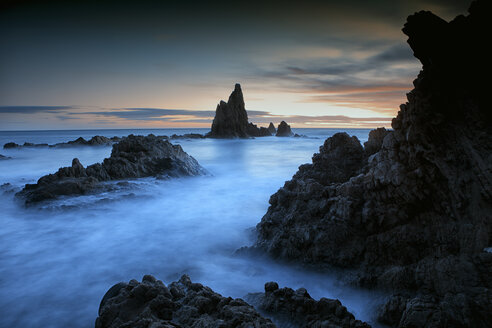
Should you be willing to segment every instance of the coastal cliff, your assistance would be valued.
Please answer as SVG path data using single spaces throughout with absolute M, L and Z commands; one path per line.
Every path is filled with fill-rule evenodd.
M 415 56 L 422 62 L 423 67 L 397 116 L 392 122 L 392 131 L 372 131 L 364 149 L 357 138 L 340 133 L 328 138 L 309 164 L 302 165 L 292 179 L 271 197 L 269 209 L 257 227 L 258 237 L 253 247 L 275 257 L 323 268 L 337 267 L 349 269 L 354 273 L 350 280 L 358 285 L 389 290 L 393 295 L 382 308 L 379 317 L 381 322 L 397 327 L 487 327 L 492 321 L 492 254 L 486 250 L 492 245 L 492 150 L 491 113 L 487 100 L 487 87 L 483 84 L 485 72 L 490 72 L 491 61 L 486 55 L 484 33 L 492 7 L 488 1 L 474 1 L 467 16 L 459 16 L 449 23 L 429 12 L 423 11 L 410 16 L 403 29 Z

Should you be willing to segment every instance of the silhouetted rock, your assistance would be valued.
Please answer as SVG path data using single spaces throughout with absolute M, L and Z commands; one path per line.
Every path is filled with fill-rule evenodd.
M 268 127 L 268 131 L 269 131 L 271 135 L 275 135 L 276 133 L 276 129 L 273 123 L 271 121 Z
M 274 324 L 268 319 L 263 318 L 254 308 L 241 299 L 234 299 L 222 296 L 211 289 L 198 283 L 192 283 L 188 276 L 183 275 L 178 282 L 173 282 L 167 286 L 161 281 L 152 276 L 146 275 L 141 282 L 132 279 L 129 283 L 119 283 L 110 288 L 102 300 L 99 309 L 99 316 L 96 320 L 95 328 L 151 327 L 173 328 L 180 327 L 212 328 L 221 327 L 235 327 L 275 328 Z
M 249 137 L 247 132 L 248 128 L 248 118 L 243 97 L 243 95 L 240 84 L 236 84 L 234 90 L 231 94 L 227 103 L 222 101 L 218 104 L 215 117 L 212 124 L 211 130 L 207 135 L 208 137 L 223 138 L 245 138 Z
M 362 286 L 384 288 L 394 293 L 378 314 L 382 321 L 398 327 L 488 327 L 492 321 L 492 254 L 484 250 L 492 246 L 492 135 L 488 89 L 483 82 L 484 72 L 489 72 L 491 64 L 483 33 L 489 27 L 490 1 L 476 1 L 471 5 L 469 17 L 460 16 L 448 23 L 427 12 L 421 12 L 409 17 L 404 29 L 416 56 L 423 62 L 423 69 L 414 83 L 415 88 L 407 95 L 408 99 L 392 122 L 393 131 L 376 130 L 372 132 L 364 150 L 356 139 L 343 134 L 337 134 L 326 140 L 319 153 L 313 156 L 313 164 L 305 164 L 270 200 L 270 208 L 257 226 L 258 238 L 254 247 L 277 257 L 325 268 L 333 266 L 352 269 L 354 282 Z
M 179 139 L 200 139 L 205 138 L 205 136 L 201 134 L 193 133 L 191 133 L 189 134 L 180 135 L 174 134 L 169 138 L 174 140 Z M 168 138 L 167 136 L 163 136 L 163 137 Z
M 4 144 L 3 148 L 6 149 L 16 148 L 21 147 L 20 145 L 13 142 L 9 142 L 5 144 Z
M 291 130 L 290 125 L 289 125 L 284 121 L 282 121 L 279 125 L 277 129 L 276 136 L 279 137 L 290 137 L 294 135 Z
M 246 300 L 255 306 L 262 313 L 270 315 L 281 323 L 289 327 L 293 326 L 301 328 L 322 327 L 370 328 L 368 324 L 355 319 L 355 318 L 338 300 L 323 298 L 316 302 L 303 287 L 296 290 L 289 288 L 280 288 L 276 282 L 269 282 L 265 284 L 265 293 L 256 293 L 247 295 Z
M 184 152 L 180 145 L 174 145 L 157 137 L 150 135 L 145 137 L 130 135 L 113 146 L 111 156 L 100 163 L 91 165 L 86 168 L 75 157 L 71 167 L 60 168 L 57 173 L 41 177 L 36 184 L 27 184 L 22 191 L 16 195 L 25 199 L 26 204 L 37 202 L 48 199 L 52 199 L 62 195 L 84 194 L 93 192 L 102 187 L 99 182 L 104 181 L 152 176 L 163 176 L 170 177 L 204 175 L 205 171 L 195 159 Z

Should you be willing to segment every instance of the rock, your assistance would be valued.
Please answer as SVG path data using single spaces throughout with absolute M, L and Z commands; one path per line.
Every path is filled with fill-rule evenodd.
M 11 157 L 5 156 L 1 154 L 0 155 L 0 160 L 4 160 L 11 159 Z
M 113 144 L 112 140 L 106 137 L 102 136 L 93 136 L 87 143 L 87 144 L 92 146 L 97 145 L 111 145 Z
M 204 138 L 204 135 L 195 133 L 189 133 L 191 134 L 178 135 L 174 134 L 169 138 L 174 140 L 177 139 L 200 139 Z M 165 136 L 161 136 L 166 139 L 169 137 Z
M 270 123 L 271 127 L 267 128 L 258 126 L 248 121 L 248 117 L 240 84 L 236 84 L 234 90 L 231 94 L 227 103 L 222 101 L 217 105 L 216 114 L 212 124 L 211 131 L 204 137 L 215 138 L 244 138 L 270 136 L 276 133 L 272 123 Z M 273 126 L 273 134 L 271 131 Z
M 377 128 L 377 129 L 370 131 L 368 139 L 368 141 L 364 143 L 364 149 L 367 157 L 374 154 L 380 150 L 383 143 L 383 140 L 385 136 L 390 132 L 384 128 Z
M 198 283 L 193 283 L 188 276 L 184 275 L 176 282 L 166 285 L 152 276 L 146 275 L 141 282 L 132 279 L 129 283 L 119 283 L 110 288 L 102 300 L 99 309 L 99 316 L 96 320 L 95 328 L 151 327 L 160 327 L 164 328 L 179 327 L 223 328 L 232 327 L 245 328 L 249 327 L 262 328 L 275 328 L 274 324 L 268 319 L 263 318 L 254 308 L 241 299 L 234 299 L 222 296 L 211 289 Z
M 284 121 L 282 121 L 279 125 L 277 129 L 276 136 L 279 137 L 290 137 L 294 135 L 291 130 L 290 125 L 289 125 Z
M 271 135 L 275 135 L 276 133 L 276 129 L 273 123 L 271 121 L 268 127 L 268 131 L 269 131 Z
M 5 144 L 4 144 L 3 148 L 6 149 L 17 148 L 21 147 L 21 146 L 13 142 L 9 142 Z
M 370 328 L 368 324 L 355 319 L 355 317 L 337 300 L 322 298 L 318 301 L 314 300 L 303 287 L 296 290 L 289 288 L 279 288 L 278 284 L 274 282 L 265 283 L 265 293 L 248 294 L 246 299 L 258 308 L 261 313 L 270 315 L 281 323 L 285 323 L 285 326 L 293 326 L 301 328 L 322 327 Z
M 207 135 L 208 137 L 223 138 L 248 138 L 249 134 L 247 133 L 248 127 L 248 118 L 243 97 L 243 95 L 240 84 L 236 84 L 234 90 L 231 94 L 227 103 L 222 101 L 217 105 L 215 117 L 212 124 L 211 130 Z
M 351 282 L 363 286 L 388 290 L 393 294 L 380 312 L 381 320 L 396 327 L 489 327 L 492 317 L 492 254 L 483 250 L 492 246 L 492 121 L 488 101 L 488 90 L 483 82 L 483 72 L 490 71 L 491 63 L 487 55 L 483 33 L 489 25 L 488 15 L 492 12 L 490 1 L 474 1 L 467 16 L 460 16 L 448 23 L 427 12 L 421 12 L 409 17 L 404 29 L 417 58 L 422 61 L 423 69 L 414 83 L 415 88 L 407 95 L 408 99 L 392 122 L 392 131 L 374 130 L 364 148 L 356 140 L 340 133 L 326 140 L 319 153 L 313 156 L 313 163 L 300 166 L 299 171 L 275 194 L 271 196 L 269 209 L 257 227 L 258 237 L 253 249 L 266 252 L 275 257 L 323 268 L 334 267 L 347 268 L 356 273 Z
M 27 184 L 17 196 L 23 198 L 27 204 L 55 198 L 62 195 L 73 195 L 90 193 L 103 186 L 99 183 L 104 181 L 164 175 L 168 177 L 189 176 L 201 175 L 207 173 L 196 160 L 183 151 L 180 145 L 175 145 L 151 135 L 145 137 L 130 135 L 113 146 L 111 156 L 100 163 L 91 165 L 86 168 L 75 157 L 71 167 L 60 168 L 57 173 L 41 177 L 36 184 Z

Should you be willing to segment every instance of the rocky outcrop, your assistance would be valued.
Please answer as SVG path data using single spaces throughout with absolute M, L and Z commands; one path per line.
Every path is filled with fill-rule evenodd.
M 290 125 L 289 125 L 284 121 L 282 121 L 278 126 L 276 134 L 277 137 L 290 137 L 295 135 L 292 133 Z
M 275 135 L 276 133 L 276 129 L 273 123 L 271 121 L 269 125 L 268 127 L 269 128 L 267 128 L 271 135 Z
M 265 284 L 265 293 L 256 293 L 247 295 L 246 300 L 255 306 L 262 313 L 270 315 L 278 321 L 289 327 L 293 326 L 301 328 L 326 327 L 339 328 L 370 328 L 368 324 L 355 319 L 355 318 L 338 300 L 322 298 L 318 301 L 314 300 L 304 288 L 300 288 L 296 290 L 289 288 L 280 288 L 276 282 L 269 282 Z
M 99 316 L 96 320 L 95 328 L 151 327 L 173 328 L 182 327 L 197 327 L 205 328 L 230 327 L 245 328 L 249 327 L 262 328 L 275 328 L 274 324 L 268 319 L 263 318 L 254 308 L 241 299 L 233 299 L 229 297 L 224 297 L 209 288 L 198 283 L 193 283 L 188 276 L 183 275 L 178 282 L 173 282 L 167 286 L 152 276 L 146 275 L 141 282 L 132 279 L 129 283 L 119 283 L 110 288 L 102 300 L 99 309 Z
M 234 90 L 231 94 L 227 103 L 222 101 L 217 105 L 216 114 L 212 124 L 211 131 L 205 136 L 212 138 L 244 138 L 270 136 L 275 135 L 275 129 L 272 122 L 268 128 L 258 126 L 248 121 L 248 116 L 245 107 L 243 95 L 240 84 L 236 84 Z M 291 136 L 293 135 L 288 125 L 284 122 L 281 123 L 283 131 L 280 136 Z
M 108 146 L 112 144 L 121 140 L 121 138 L 117 137 L 108 138 L 103 136 L 95 136 L 88 140 L 83 139 L 85 138 L 80 137 L 74 140 L 66 142 L 54 144 L 50 145 L 46 143 L 37 144 L 26 142 L 22 145 L 11 142 L 4 144 L 3 149 L 13 148 L 19 148 L 26 147 L 24 148 L 43 147 L 62 147 L 85 146 Z
M 356 138 L 340 133 L 328 139 L 313 158 L 313 163 L 301 166 L 294 178 L 270 198 L 270 208 L 257 226 L 258 238 L 254 247 L 276 257 L 300 262 L 324 268 L 334 267 L 349 268 L 353 273 L 352 282 L 364 286 L 389 290 L 393 295 L 382 308 L 379 316 L 382 321 L 394 327 L 488 327 L 492 321 L 492 254 L 486 251 L 492 244 L 492 123 L 488 102 L 488 89 L 483 84 L 483 72 L 491 70 L 482 32 L 487 30 L 491 4 L 486 1 L 475 1 L 470 8 L 468 16 L 460 16 L 448 23 L 429 12 L 420 12 L 410 16 L 403 30 L 409 37 L 408 42 L 424 66 L 414 84 L 415 88 L 407 95 L 408 99 L 392 122 L 392 131 L 377 130 L 371 133 L 364 150 Z
M 33 203 L 49 199 L 53 199 L 63 195 L 73 195 L 90 193 L 102 188 L 100 182 L 104 181 L 155 176 L 177 177 L 182 176 L 192 176 L 205 174 L 205 170 L 201 167 L 195 159 L 184 152 L 180 145 L 174 145 L 153 135 L 145 136 L 130 136 L 123 138 L 120 142 L 113 145 L 111 156 L 100 163 L 91 165 L 86 168 L 75 158 L 72 162 L 72 166 L 60 168 L 58 172 L 41 177 L 36 184 L 28 184 L 16 195 L 25 200 L 26 204 Z

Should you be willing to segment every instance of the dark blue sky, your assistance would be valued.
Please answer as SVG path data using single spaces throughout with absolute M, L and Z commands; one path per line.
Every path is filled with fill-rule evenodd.
M 414 58 L 401 30 L 407 16 L 418 10 L 431 10 L 447 20 L 467 11 L 468 1 L 419 0 L 415 1 L 307 1 L 292 3 L 277 1 L 186 2 L 180 1 L 66 1 L 3 1 L 0 11 L 0 129 L 128 127 L 208 126 L 217 102 L 227 98 L 236 81 L 242 84 L 251 120 L 259 123 L 286 119 L 298 126 L 386 126 L 402 102 L 421 66 Z

